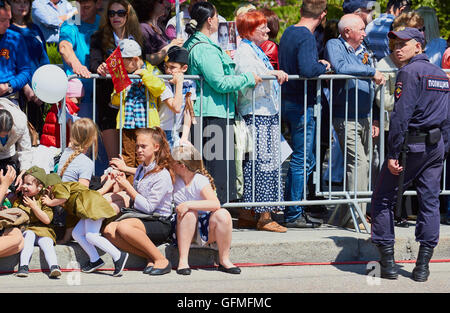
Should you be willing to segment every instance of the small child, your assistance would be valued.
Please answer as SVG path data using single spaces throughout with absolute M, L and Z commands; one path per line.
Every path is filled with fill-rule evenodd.
M 123 59 L 124 66 L 129 74 L 140 75 L 143 79 L 131 79 L 132 83 L 123 93 L 122 98 L 124 105 L 121 117 L 119 112 L 117 118 L 117 129 L 123 128 L 122 135 L 122 156 L 127 166 L 135 168 L 139 165 L 136 158 L 135 147 L 136 149 L 136 130 L 140 128 L 154 127 L 160 125 L 160 121 L 157 109 L 158 107 L 158 98 L 163 92 L 165 88 L 164 82 L 154 75 L 161 73 L 147 61 L 144 62 L 141 56 L 142 52 L 140 46 L 136 41 L 129 39 L 124 39 L 119 42 L 119 46 Z M 119 95 L 114 92 L 112 100 L 113 105 L 117 100 Z M 134 177 L 129 174 L 128 179 L 131 183 Z
M 98 151 L 98 130 L 96 124 L 90 118 L 80 118 L 73 123 L 70 129 L 70 141 L 68 147 L 65 149 L 60 158 L 58 168 L 58 174 L 60 175 L 63 182 L 78 182 L 89 187 L 91 179 L 94 174 L 94 162 L 87 154 L 90 149 L 94 148 L 96 158 Z M 66 225 L 66 232 L 62 240 L 58 241 L 58 243 L 67 243 L 71 238 L 71 233 L 76 222 L 76 220 L 70 220 Z
M 17 277 L 28 277 L 29 269 L 28 265 L 34 250 L 35 244 L 38 244 L 43 251 L 47 262 L 50 268 L 49 278 L 56 278 L 61 275 L 61 271 L 58 265 L 54 244 L 56 244 L 56 236 L 55 232 L 50 224 L 53 218 L 53 212 L 51 208 L 43 203 L 43 195 L 46 185 L 46 174 L 44 169 L 34 166 L 26 171 L 23 178 L 23 183 L 20 189 L 23 194 L 18 197 L 14 203 L 14 207 L 17 207 L 28 213 L 30 220 L 27 230 L 23 233 L 24 239 L 24 247 L 20 254 L 20 260 L 18 272 L 16 274 Z
M 72 236 L 89 256 L 90 261 L 80 269 L 86 273 L 91 273 L 105 264 L 100 257 L 95 247 L 97 247 L 111 255 L 114 262 L 115 268 L 113 276 L 119 276 L 125 266 L 129 253 L 121 252 L 105 238 L 100 235 L 100 231 L 103 220 L 115 216 L 116 213 L 110 204 L 96 191 L 88 189 L 86 186 L 78 182 L 63 182 L 53 186 L 51 190 L 53 199 L 46 195 L 43 197 L 42 202 L 46 205 L 52 207 L 60 205 L 64 207 L 69 218 L 75 216 L 79 220 L 72 232 Z
M 68 80 L 68 83 L 66 95 L 74 104 L 79 106 L 85 94 L 85 92 L 83 84 L 80 79 L 76 78 Z
M 130 207 L 130 198 L 120 185 L 116 182 L 115 177 L 121 173 L 121 171 L 117 169 L 110 167 L 107 171 L 102 178 L 103 184 L 101 188 L 97 190 L 111 205 L 117 214 L 120 213 L 120 208 L 125 207 Z M 120 158 L 122 165 L 126 166 L 122 158 Z M 133 173 L 131 172 L 128 174 L 133 175 Z M 114 163 L 117 164 L 117 162 Z
M 161 122 L 161 128 L 165 131 L 167 139 L 170 145 L 171 149 L 176 146 L 182 143 L 188 143 L 188 138 L 191 125 L 196 123 L 193 111 L 192 101 L 196 100 L 196 86 L 194 81 L 190 80 L 184 80 L 184 75 L 188 68 L 188 58 L 189 52 L 184 48 L 173 46 L 168 51 L 165 64 L 165 74 L 173 75 L 173 79 L 169 81 L 165 81 L 166 89 L 161 96 L 161 105 L 159 109 L 159 113 Z M 175 85 L 175 92 L 173 92 L 171 84 Z M 178 134 L 182 132 L 181 138 Z
M 59 161 L 58 174 L 62 177 L 62 181 L 66 182 L 70 181 L 74 182 L 76 181 L 88 186 L 92 177 L 94 174 L 94 163 L 92 159 L 85 154 L 93 147 L 95 151 L 95 158 L 98 153 L 98 130 L 96 125 L 90 118 L 80 118 L 71 126 L 70 133 L 70 141 L 69 145 L 63 152 Z

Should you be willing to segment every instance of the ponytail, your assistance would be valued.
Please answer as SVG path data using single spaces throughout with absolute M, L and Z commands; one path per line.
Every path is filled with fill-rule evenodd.
M 82 147 L 77 147 L 74 151 L 69 157 L 65 163 L 59 175 L 61 176 L 59 177 L 63 177 L 64 173 L 68 167 L 71 162 L 79 155 L 81 154 L 83 150 Z
M 206 169 L 207 168 L 202 167 L 202 168 L 196 171 L 196 173 L 198 173 L 208 178 L 211 186 L 214 191 L 216 190 L 216 187 L 214 183 L 214 179 L 212 177 Z
M 217 11 L 214 5 L 208 2 L 202 2 L 204 1 L 195 3 L 190 12 L 191 19 L 189 23 L 187 23 L 185 27 L 185 31 L 189 36 L 193 35 L 196 31 L 200 31 L 208 19 L 214 17 Z
M 186 25 L 185 27 L 185 31 L 189 36 L 189 37 L 194 34 L 197 30 L 198 23 L 197 22 L 195 19 L 191 19 Z
M 87 118 L 80 118 L 71 126 L 70 133 L 70 146 L 74 151 L 67 160 L 62 169 L 60 175 L 62 177 L 67 168 L 72 161 L 86 149 L 91 148 L 89 147 L 94 146 L 96 155 L 94 156 L 97 157 L 98 151 L 98 130 L 96 125 L 91 119 Z
M 215 183 L 214 185 L 214 180 L 204 166 L 200 153 L 195 147 L 191 145 L 186 146 L 178 146 L 174 148 L 172 154 L 174 161 L 180 162 L 186 166 L 186 168 L 192 172 L 201 174 L 209 179 L 212 189 L 216 190 Z

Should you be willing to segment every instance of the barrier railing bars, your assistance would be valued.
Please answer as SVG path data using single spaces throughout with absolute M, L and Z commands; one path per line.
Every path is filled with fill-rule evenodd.
M 345 133 L 348 134 L 348 128 L 349 88 L 348 84 L 349 80 L 355 80 L 355 89 L 358 89 L 359 80 L 369 80 L 372 85 L 371 77 L 359 77 L 348 75 L 325 74 L 318 77 L 308 79 L 294 75 L 289 75 L 289 80 L 304 80 L 304 114 L 307 115 L 307 83 L 312 80 L 317 81 L 316 88 L 316 103 L 313 109 L 313 113 L 316 120 L 315 145 L 316 157 L 318 161 L 312 174 L 317 197 L 323 197 L 323 200 L 307 200 L 306 161 L 303 165 L 304 174 L 303 189 L 303 201 L 281 201 L 281 149 L 278 149 L 278 201 L 260 202 L 255 202 L 255 162 L 252 162 L 252 202 L 230 202 L 229 195 L 229 162 L 227 162 L 227 202 L 221 205 L 225 208 L 256 207 L 265 206 L 273 207 L 294 206 L 338 205 L 345 204 L 349 205 L 350 214 L 356 231 L 361 232 L 358 222 L 358 217 L 363 224 L 367 233 L 370 228 L 361 209 L 360 204 L 370 203 L 372 191 L 373 136 L 369 136 L 369 184 L 367 190 L 358 190 L 357 186 L 358 158 L 356 146 L 354 183 L 353 190 L 347 190 L 347 165 L 348 135 L 345 135 L 343 155 L 344 161 L 343 191 L 332 191 L 332 177 L 333 169 L 331 165 L 331 160 L 333 156 L 332 145 L 333 107 L 333 96 L 334 80 L 345 79 Z M 328 190 L 321 190 L 321 172 L 322 164 L 320 164 L 321 149 L 322 91 L 325 87 L 322 86 L 322 81 L 329 81 L 329 112 L 328 165 L 327 169 L 329 177 L 328 182 Z M 380 111 L 379 158 L 379 170 L 383 164 L 385 151 L 384 120 L 385 113 L 384 104 L 384 84 L 380 90 Z M 200 111 L 200 140 L 199 151 L 204 157 L 203 144 L 203 87 L 204 81 L 200 75 L 185 75 L 185 79 L 199 81 Z M 255 145 L 256 140 L 255 111 L 256 97 L 254 88 L 252 94 L 252 118 L 253 153 L 252 160 L 256 159 L 257 153 Z M 66 148 L 66 119 L 65 100 L 64 98 L 61 113 L 61 149 Z M 105 77 L 92 73 L 93 85 L 93 117 L 94 123 L 96 118 L 96 79 L 110 79 L 109 75 Z M 278 143 L 281 143 L 281 91 L 278 95 Z M 122 131 L 123 124 L 122 117 L 123 106 L 120 105 L 120 136 L 119 149 L 121 153 Z M 225 156 L 230 157 L 228 144 L 231 140 L 228 127 L 226 127 L 226 149 Z M 446 172 L 444 163 L 442 195 L 450 195 L 450 191 L 445 189 Z M 358 121 L 358 92 L 355 92 L 355 125 Z M 229 125 L 230 115 L 230 103 L 229 94 L 227 94 L 227 125 Z M 370 131 L 373 124 L 373 107 L 371 104 L 370 109 Z M 374 88 L 370 88 L 370 95 L 371 103 L 374 104 Z M 264 80 L 275 80 L 276 76 L 260 76 Z M 415 191 L 407 190 L 403 195 L 416 195 Z M 171 79 L 172 75 L 158 75 L 163 79 Z M 304 127 L 304 142 L 306 142 L 306 121 Z M 357 127 L 355 127 L 355 146 L 357 141 Z M 305 143 L 303 153 L 306 158 L 307 152 Z M 130 75 L 130 78 L 141 78 L 137 75 Z M 69 79 L 77 78 L 77 75 L 70 75 Z M 147 125 L 149 115 L 147 112 Z M 337 210 L 331 215 L 333 217 Z M 122 104 L 122 94 L 120 100 Z

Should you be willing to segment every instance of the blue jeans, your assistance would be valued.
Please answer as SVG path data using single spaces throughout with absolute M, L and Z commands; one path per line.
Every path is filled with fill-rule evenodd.
M 301 201 L 304 197 L 304 176 L 305 178 L 304 166 L 305 158 L 306 160 L 306 183 L 309 176 L 312 172 L 316 163 L 314 151 L 315 141 L 315 128 L 316 124 L 313 114 L 313 107 L 307 107 L 306 114 L 306 128 L 305 126 L 305 115 L 298 112 L 287 109 L 284 113 L 284 117 L 288 123 L 291 136 L 291 143 L 293 152 L 291 158 L 289 169 L 287 174 L 286 189 L 286 201 Z M 304 209 L 300 206 L 287 206 L 284 214 L 286 222 L 292 222 L 301 216 Z M 284 107 L 293 107 L 294 103 L 287 103 Z M 306 158 L 305 155 L 305 127 L 306 129 Z M 304 105 L 297 103 L 297 107 Z
M 172 130 L 164 130 L 165 134 L 166 134 L 166 138 L 168 142 L 171 149 L 172 149 L 174 142 L 172 135 Z
M 176 131 L 168 130 L 164 130 L 165 134 L 166 134 L 166 138 L 172 151 L 173 147 L 178 146 L 179 144 L 180 138 L 177 132 Z

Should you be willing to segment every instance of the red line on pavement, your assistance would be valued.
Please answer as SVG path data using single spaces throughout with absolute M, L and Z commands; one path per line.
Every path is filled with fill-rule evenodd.
M 346 262 L 295 262 L 273 263 L 235 263 L 236 266 L 241 267 L 254 267 L 277 266 L 306 266 L 329 265 L 351 265 L 366 264 L 373 261 L 348 261 Z M 211 266 L 191 266 L 192 269 L 198 269 L 217 268 L 217 266 L 209 265 Z M 449 263 L 450 259 L 438 259 L 436 260 L 431 260 L 430 263 Z M 32 273 L 45 272 L 49 272 L 49 269 L 32 269 L 28 271 Z M 415 263 L 417 260 L 396 260 L 395 263 Z M 144 268 L 125 268 L 124 271 L 142 271 Z M 80 271 L 80 269 L 73 268 L 71 269 L 61 269 L 62 272 L 69 272 Z M 101 268 L 96 271 L 114 271 L 114 268 Z M 11 274 L 17 271 L 0 271 L 0 275 L 5 274 Z

